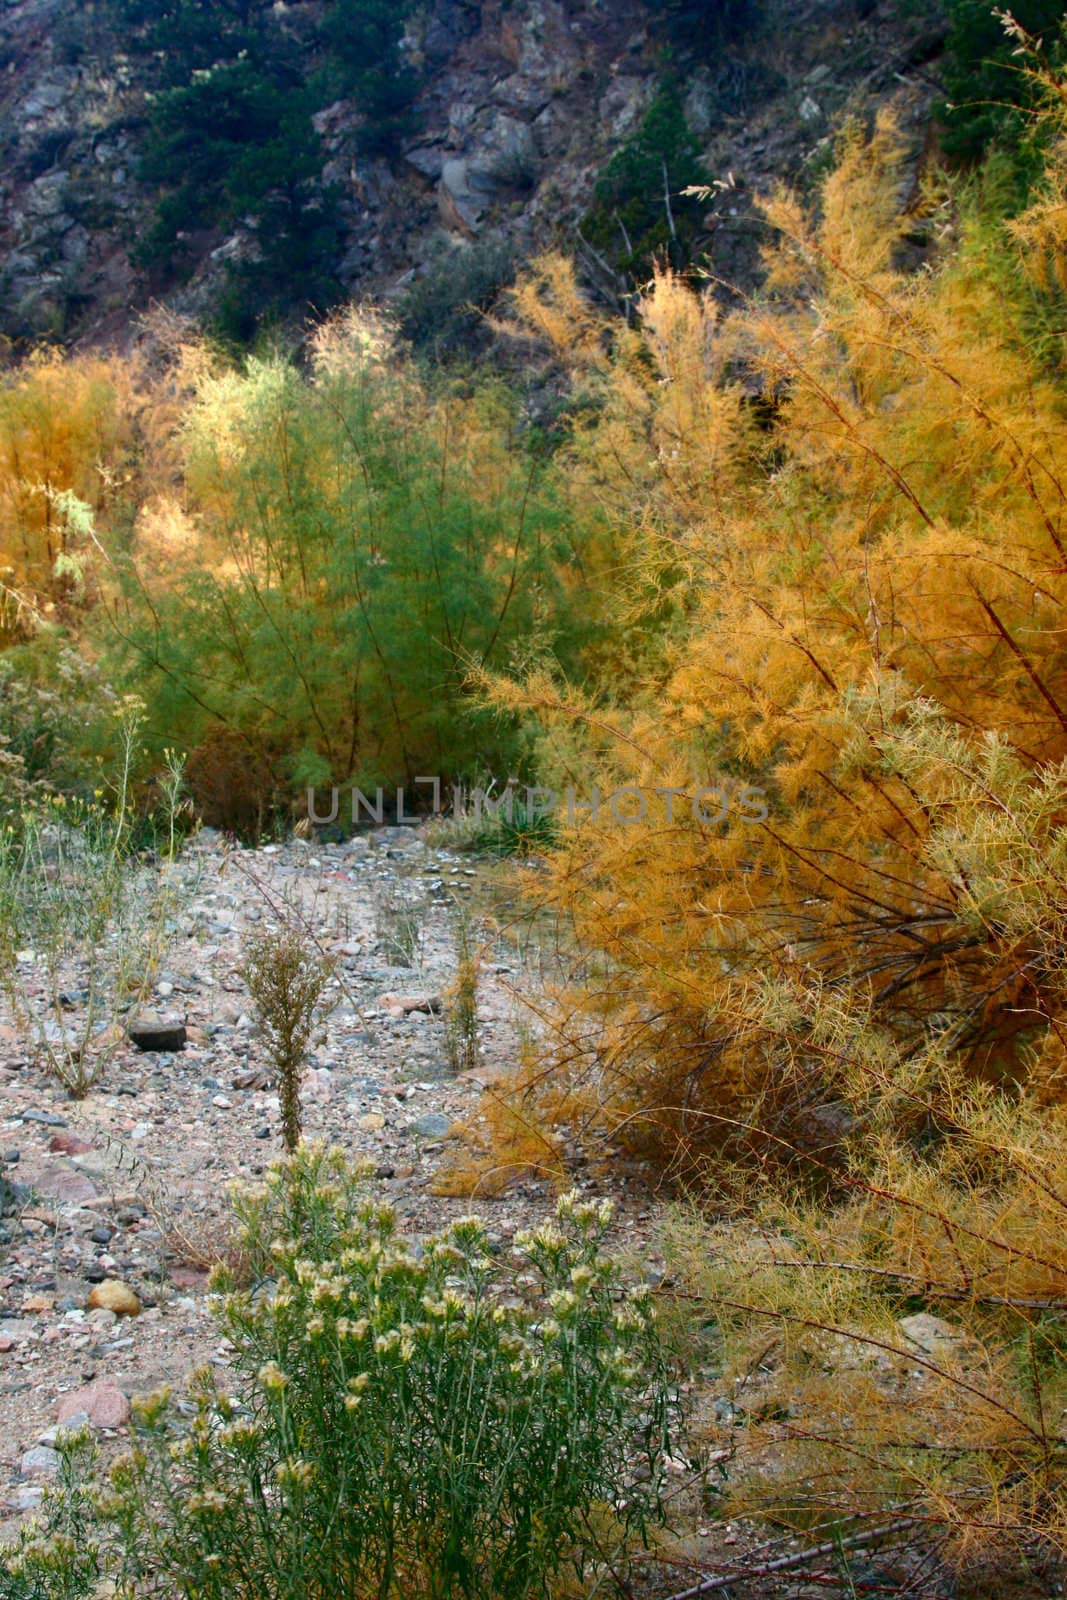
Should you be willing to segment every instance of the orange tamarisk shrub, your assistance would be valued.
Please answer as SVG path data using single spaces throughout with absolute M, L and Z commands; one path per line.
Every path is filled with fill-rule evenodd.
M 1063 1050 L 1061 836 L 1067 798 L 1067 438 L 1064 389 L 1028 346 L 1021 273 L 1007 270 L 1003 242 L 981 256 L 964 239 L 933 269 L 909 276 L 895 268 L 901 153 L 892 121 L 883 117 L 870 141 L 850 133 L 815 222 L 784 194 L 766 206 L 777 232 L 763 300 L 719 325 L 709 301 L 666 272 L 657 276 L 641 304 L 640 327 L 593 334 L 565 265 L 552 260 L 520 292 L 520 307 L 537 332 L 576 352 L 575 379 L 589 392 L 591 418 L 572 440 L 574 491 L 638 526 L 648 587 L 674 607 L 670 664 L 622 703 L 538 677 L 491 686 L 500 704 L 531 709 L 565 734 L 546 738 L 548 771 L 588 793 L 592 760 L 603 796 L 624 785 L 641 791 L 648 813 L 641 823 L 619 821 L 608 806 L 567 828 L 544 895 L 575 920 L 580 942 L 603 966 L 572 1015 L 563 1053 L 607 1122 L 682 1158 L 757 1126 L 816 1149 L 863 1108 L 837 1115 L 842 1089 L 800 1031 L 786 1046 L 763 1026 L 759 997 L 768 979 L 809 982 L 868 1001 L 905 1061 L 950 1063 L 972 1079 L 1015 1086 Z M 758 816 L 749 785 L 767 796 L 767 821 Z M 615 805 L 635 815 L 641 797 Z
M 680 1306 L 707 1305 L 733 1409 L 712 1433 L 728 1478 L 727 1509 L 873 1543 L 910 1538 L 934 1558 L 1000 1562 L 987 1593 L 1000 1595 L 1009 1551 L 1067 1553 L 1066 1217 L 1067 667 L 1067 406 L 1059 338 L 1041 321 L 1067 231 L 1067 98 L 1050 79 L 1049 179 L 1029 212 L 994 236 L 930 198 L 947 239 L 939 263 L 911 276 L 898 269 L 900 161 L 892 120 L 847 139 L 815 220 L 785 194 L 765 208 L 777 231 L 762 299 L 723 322 L 690 286 L 663 272 L 646 292 L 638 328 L 591 331 L 565 265 L 550 261 L 519 293 L 525 321 L 567 353 L 588 403 L 571 445 L 573 488 L 634 528 L 649 587 L 672 606 L 669 665 L 627 697 L 568 687 L 546 674 L 489 687 L 502 704 L 536 710 L 545 725 L 546 772 L 589 798 L 594 768 L 602 803 L 564 828 L 548 877 L 530 877 L 531 893 L 572 920 L 583 955 L 558 1003 L 557 1068 L 544 1082 L 569 1115 L 676 1163 L 711 1204 L 677 1216 L 667 1238 Z M 766 821 L 753 820 L 749 785 L 766 795 Z
M 136 369 L 131 362 L 96 356 L 67 357 L 57 351 L 41 351 L 0 378 L 0 646 L 33 626 L 35 616 L 64 617 L 93 601 L 101 552 L 97 536 L 98 517 L 119 525 L 132 523 L 136 412 Z

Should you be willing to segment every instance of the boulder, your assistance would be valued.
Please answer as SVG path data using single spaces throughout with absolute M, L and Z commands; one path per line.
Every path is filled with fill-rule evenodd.
M 61 1206 L 79 1207 L 92 1203 L 97 1197 L 97 1190 L 90 1177 L 84 1172 L 67 1165 L 60 1160 L 42 1165 L 32 1177 L 32 1187 L 38 1195 Z
M 445 150 L 442 142 L 416 144 L 405 151 L 405 159 L 408 164 L 425 177 L 436 180 L 441 177 L 445 158 Z
M 141 1051 L 175 1052 L 183 1049 L 187 1041 L 187 1031 L 184 1022 L 175 1015 L 161 1015 L 152 1011 L 144 1011 L 127 1027 L 127 1037 Z
M 427 1112 L 415 1118 L 408 1126 L 408 1131 L 420 1138 L 430 1140 L 448 1139 L 453 1133 L 455 1126 L 451 1118 L 439 1112 Z
M 38 1445 L 25 1452 L 20 1459 L 19 1469 L 23 1476 L 40 1476 L 51 1477 L 57 1475 L 61 1464 L 59 1454 L 52 1447 Z
M 900 1319 L 897 1325 L 903 1338 L 904 1348 L 914 1348 L 916 1354 L 937 1364 L 957 1362 L 976 1350 L 975 1341 L 962 1329 L 931 1313 L 922 1312 Z

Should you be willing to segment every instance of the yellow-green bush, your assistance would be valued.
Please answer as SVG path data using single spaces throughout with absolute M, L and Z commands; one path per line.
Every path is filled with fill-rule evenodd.
M 320 329 L 308 373 L 281 357 L 250 359 L 241 370 L 201 361 L 183 422 L 185 505 L 158 506 L 145 521 L 113 620 L 160 737 L 194 749 L 219 733 L 266 761 L 274 786 L 285 794 L 309 785 L 397 785 L 427 772 L 447 779 L 507 776 L 529 763 L 528 742 L 517 719 L 503 719 L 475 701 L 465 682 L 471 664 L 502 667 L 552 653 L 574 668 L 602 630 L 589 581 L 601 569 L 610 579 L 609 551 L 597 549 L 598 534 L 570 521 L 548 467 L 517 447 L 510 404 L 493 389 L 434 397 L 396 357 L 382 325 L 353 311 Z M 162 539 L 169 560 L 154 559 Z
M 129 1593 L 314 1600 L 369 1600 L 393 1595 L 490 1600 L 545 1595 L 565 1567 L 581 1579 L 599 1560 L 623 1561 L 625 1545 L 661 1516 L 660 1491 L 674 1403 L 648 1289 L 623 1293 L 618 1269 L 601 1248 L 609 1207 L 564 1195 L 551 1222 L 517 1237 L 511 1259 L 495 1256 L 479 1219 L 464 1217 L 414 1250 L 399 1232 L 393 1211 L 369 1197 L 365 1177 L 338 1152 L 305 1147 L 237 1201 L 242 1240 L 261 1287 L 252 1293 L 228 1287 L 219 1315 L 233 1350 L 233 1375 L 223 1387 L 206 1368 L 193 1382 L 194 1416 L 185 1424 L 164 1392 L 137 1404 L 137 1437 L 95 1499 L 98 1566 L 88 1577 L 114 1575 Z M 6 1595 L 23 1600 L 56 1553 L 29 1540 L 8 1556 Z M 64 1546 L 69 1573 L 80 1553 Z

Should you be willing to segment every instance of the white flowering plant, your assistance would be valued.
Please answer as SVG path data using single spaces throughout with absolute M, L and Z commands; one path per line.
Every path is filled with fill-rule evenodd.
M 216 1600 L 368 1600 L 390 1596 L 513 1600 L 544 1595 L 565 1566 L 581 1581 L 605 1559 L 617 1571 L 630 1547 L 662 1516 L 662 1475 L 678 1405 L 648 1292 L 627 1290 L 603 1246 L 610 1207 L 565 1195 L 550 1223 L 517 1237 L 510 1252 L 493 1249 L 482 1222 L 471 1216 L 420 1242 L 402 1237 L 393 1210 L 370 1197 L 366 1175 L 339 1152 L 304 1145 L 236 1199 L 245 1258 L 259 1277 L 251 1289 L 217 1275 L 217 1312 L 233 1353 L 226 1381 L 206 1369 L 196 1377 L 186 1417 L 165 1391 L 138 1404 L 136 1447 L 113 1467 L 98 1510 L 110 1527 L 120 1593 Z
M 39 1514 L 23 1528 L 14 1545 L 0 1549 L 0 1600 L 94 1600 L 100 1593 L 101 1562 L 94 1503 L 87 1479 L 97 1455 L 87 1428 L 62 1432 L 59 1442 L 59 1469 L 56 1483 L 46 1490 Z

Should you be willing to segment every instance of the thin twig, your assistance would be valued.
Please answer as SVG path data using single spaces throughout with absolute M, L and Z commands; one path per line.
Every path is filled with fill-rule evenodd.
M 834 1540 L 760 1565 L 747 1571 L 739 1567 L 728 1575 L 708 1576 L 690 1588 L 670 1596 L 668 1600 L 699 1600 L 703 1596 L 728 1589 L 730 1585 L 769 1576 L 778 1572 L 795 1569 L 828 1556 L 835 1556 L 844 1549 L 864 1549 L 877 1541 L 911 1528 L 915 1523 L 910 1517 L 841 1539 Z

